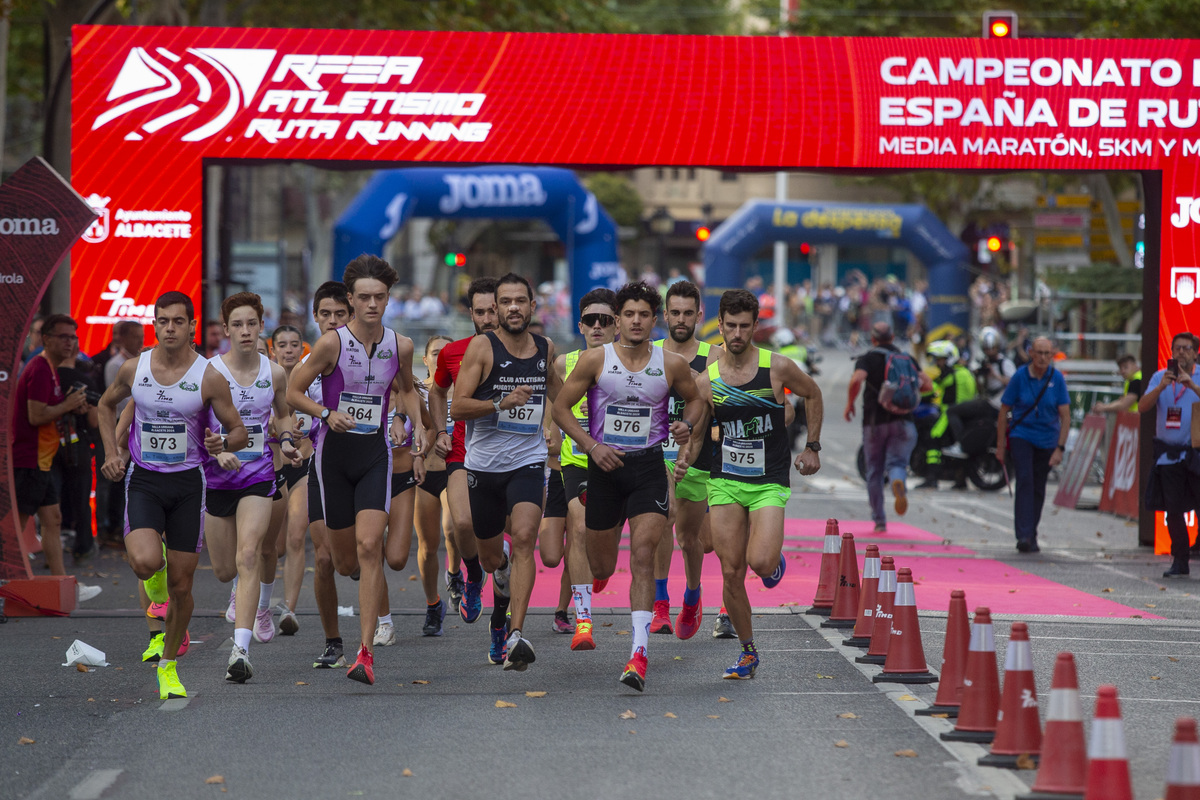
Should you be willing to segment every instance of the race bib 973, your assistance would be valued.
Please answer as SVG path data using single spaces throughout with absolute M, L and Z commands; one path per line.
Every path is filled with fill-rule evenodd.
M 146 463 L 163 464 L 179 464 L 185 461 L 187 453 L 187 427 L 185 423 L 164 423 L 142 422 L 140 432 L 141 459 Z

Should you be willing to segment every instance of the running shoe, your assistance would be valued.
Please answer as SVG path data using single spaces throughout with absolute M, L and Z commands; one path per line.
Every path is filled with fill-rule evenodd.
M 493 572 L 493 588 L 497 596 L 506 598 L 510 597 L 510 589 L 511 569 L 512 565 L 510 555 L 510 545 L 506 540 L 503 544 L 503 550 L 505 558 L 505 563 L 504 567 Z
M 726 669 L 723 675 L 723 679 L 752 679 L 759 664 L 759 659 L 756 653 L 752 653 L 743 651 L 740 655 L 739 660 L 734 664 Z
M 643 650 L 639 649 L 628 662 L 619 682 L 640 692 L 644 690 L 647 665 L 647 658 Z
M 157 619 L 161 621 L 165 620 L 169 609 L 169 600 L 164 603 L 151 603 L 146 612 L 147 618 Z
M 367 649 L 365 645 L 361 645 L 355 663 L 347 672 L 347 677 L 353 680 L 370 685 L 374 684 L 373 658 L 373 654 Z
M 490 634 L 491 642 L 488 654 L 488 663 L 495 665 L 503 664 L 507 656 L 507 626 L 496 629 L 491 629 Z
M 427 611 L 422 630 L 423 636 L 434 637 L 443 636 L 443 622 L 446 615 L 446 604 L 440 598 L 437 603 L 431 606 L 427 606 Z
M 190 644 L 190 632 L 185 630 L 185 634 L 177 652 L 177 658 L 183 656 L 188 651 Z
M 699 598 L 694 606 L 684 603 L 675 621 L 675 635 L 681 640 L 691 639 L 699 629 L 703 620 L 703 610 Z
M 102 592 L 102 587 L 94 585 L 88 585 L 77 582 L 77 602 L 81 603 L 93 599 Z
M 534 651 L 530 642 L 522 636 L 520 630 L 515 630 L 510 635 L 506 644 L 506 653 L 504 661 L 504 671 L 525 671 L 529 664 L 533 663 L 536 659 Z
M 248 651 L 234 644 L 228 662 L 225 680 L 241 684 L 253 677 L 254 671 L 248 656 Z
M 373 646 L 390 646 L 395 644 L 397 640 L 394 624 L 390 622 L 378 623 L 373 639 Z
M 571 624 L 566 610 L 556 610 L 552 622 L 552 630 L 557 633 L 562 634 L 574 634 L 574 628 Z
M 146 663 L 159 661 L 163 655 L 165 634 L 161 631 L 152 635 L 148 646 L 142 655 L 142 661 Z
M 275 630 L 273 618 L 273 614 L 270 608 L 262 609 L 257 610 L 255 623 L 252 629 L 254 640 L 263 643 L 268 643 L 275 637 Z
M 595 644 L 592 633 L 593 624 L 590 619 L 577 619 L 576 623 L 575 632 L 571 644 L 571 649 L 575 651 L 586 651 L 595 649 Z
M 670 635 L 673 631 L 670 616 L 670 604 L 669 600 L 654 601 L 652 620 L 648 631 L 652 634 L 663 634 Z
M 318 669 L 328 669 L 346 667 L 342 642 L 338 640 L 333 642 L 327 641 L 323 653 L 314 660 L 313 668 Z
M 162 662 L 157 667 L 157 675 L 160 695 L 160 699 L 165 700 L 173 698 L 187 698 L 187 692 L 178 677 L 177 672 L 176 661 Z
M 477 582 L 466 580 L 464 584 L 463 594 L 459 608 L 459 613 L 464 622 L 473 623 L 478 619 L 481 613 L 481 594 L 486 580 L 486 575 Z
M 445 576 L 445 580 L 448 592 L 450 607 L 456 613 L 459 611 L 460 603 L 463 597 L 464 589 L 464 578 L 461 571 L 454 573 L 446 571 Z
M 230 597 L 224 616 L 227 622 L 232 623 L 236 623 L 236 587 L 230 590 Z
M 607 585 L 610 579 L 611 578 L 605 578 L 601 579 L 593 579 L 593 595 L 599 594 Z
M 782 580 L 786 571 L 786 556 L 781 552 L 780 560 L 778 565 L 773 573 L 769 576 L 762 578 L 763 586 L 769 589 L 776 587 Z
M 162 551 L 164 562 L 162 568 L 155 572 L 150 578 L 143 582 L 147 596 L 152 603 L 166 603 L 169 598 L 167 583 L 167 566 L 166 562 L 167 554 L 165 543 L 162 543 Z
M 892 481 L 891 487 L 894 498 L 894 507 L 895 513 L 899 516 L 905 515 L 908 507 L 908 502 L 906 490 L 906 485 L 904 479 L 896 479 Z
M 296 634 L 299 629 L 298 620 L 293 611 L 284 607 L 281 612 L 278 628 L 281 635 L 291 636 Z
M 717 617 L 713 632 L 713 638 L 718 639 L 736 639 L 737 635 L 730 618 L 723 607 Z

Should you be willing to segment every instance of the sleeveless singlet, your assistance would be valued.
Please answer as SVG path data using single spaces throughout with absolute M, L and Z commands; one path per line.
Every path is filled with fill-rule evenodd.
M 129 450 L 134 463 L 145 469 L 157 472 L 180 472 L 200 466 L 206 456 L 203 442 L 204 430 L 208 423 L 208 413 L 202 397 L 201 385 L 209 360 L 198 356 L 178 383 L 168 387 L 157 383 L 151 371 L 152 350 L 139 355 L 131 396 L 135 406 L 134 418 L 129 433 Z
M 533 392 L 527 404 L 467 421 L 465 467 L 471 471 L 505 472 L 547 460 L 548 448 L 542 432 L 543 419 L 547 409 L 548 343 L 545 337 L 532 333 L 536 346 L 536 353 L 528 358 L 516 358 L 510 354 L 493 331 L 485 335 L 492 348 L 492 368 L 473 394 L 474 399 L 491 401 L 507 394 L 519 385 L 531 385 Z
M 588 455 L 584 453 L 575 451 L 576 444 L 568 437 L 564 435 L 559 458 L 561 465 L 570 465 L 586 468 L 588 463 Z M 587 393 L 572 408 L 572 414 L 582 427 L 585 432 L 589 432 Z M 576 350 L 565 355 L 565 376 L 570 376 L 583 350 Z
M 259 369 L 252 384 L 245 387 L 236 381 L 223 358 L 217 357 L 209 362 L 227 381 L 235 405 L 249 436 L 247 446 L 234 453 L 242 463 L 239 471 L 231 472 L 219 467 L 215 458 L 210 457 L 204 462 L 208 488 L 216 490 L 238 490 L 274 478 L 273 461 L 266 447 L 266 438 L 273 404 L 275 389 L 272 379 L 271 360 L 259 353 Z M 210 409 L 209 427 L 223 435 L 227 433 Z
M 707 360 L 712 346 L 706 342 L 700 342 L 696 356 L 690 361 L 690 367 L 694 374 L 702 374 L 707 368 Z M 684 400 L 672 389 L 669 394 L 668 421 L 673 422 L 682 419 Z M 702 445 L 697 453 L 695 463 L 688 465 L 702 471 L 709 471 L 711 467 L 712 453 L 710 447 Z M 678 456 L 679 447 L 673 436 L 668 433 L 668 439 L 663 443 L 664 459 L 668 461 L 675 461 Z M 655 347 L 662 347 L 665 340 L 654 341 Z
M 360 437 L 374 436 L 385 440 L 390 396 L 390 387 L 399 370 L 397 333 L 386 328 L 379 344 L 363 346 L 346 327 L 336 329 L 340 342 L 340 350 L 337 362 L 332 372 L 321 380 L 321 403 L 326 407 L 349 415 L 355 420 L 355 427 L 343 434 L 323 430 L 321 439 L 351 437 L 356 439 L 346 439 L 347 443 L 363 444 Z
M 720 377 L 719 361 L 708 366 L 716 422 L 720 427 L 720 439 L 713 451 L 711 478 L 723 478 L 753 484 L 774 484 L 789 486 L 790 447 L 786 429 L 783 405 L 775 401 L 770 372 L 771 351 L 760 349 L 758 370 L 750 381 L 738 387 L 728 385 Z
M 604 345 L 604 365 L 596 384 L 588 390 L 588 414 L 593 438 L 618 450 L 633 451 L 661 445 L 667 439 L 669 422 L 667 416 L 669 385 L 665 377 L 664 355 L 661 348 L 651 346 L 650 357 L 643 371 L 630 372 L 618 357 L 614 344 Z
M 306 436 L 315 441 L 321 422 L 319 418 L 315 418 L 293 408 L 293 412 L 296 422 L 296 428 L 294 432 L 297 437 Z M 308 398 L 319 404 L 323 402 L 322 383 L 322 376 L 319 372 L 304 393 Z M 311 353 L 305 355 L 298 364 L 304 364 L 310 357 Z

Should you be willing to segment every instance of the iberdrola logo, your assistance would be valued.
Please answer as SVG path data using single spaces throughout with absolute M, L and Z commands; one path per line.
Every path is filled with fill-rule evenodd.
M 257 388 L 264 389 L 270 388 L 270 383 L 267 379 L 259 380 L 254 384 Z
M 194 383 L 189 383 L 185 381 L 181 381 L 179 388 L 185 391 L 194 392 L 199 390 L 199 385 Z

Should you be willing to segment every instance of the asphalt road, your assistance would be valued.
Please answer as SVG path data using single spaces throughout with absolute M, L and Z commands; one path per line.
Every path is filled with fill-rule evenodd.
M 936 693 L 936 687 L 871 683 L 875 669 L 852 663 L 860 651 L 842 646 L 797 607 L 759 609 L 755 635 L 764 661 L 754 681 L 721 681 L 720 672 L 734 658 L 735 644 L 709 638 L 709 624 L 691 641 L 652 636 L 647 691 L 639 696 L 616 682 L 629 650 L 627 610 L 598 612 L 596 652 L 571 653 L 567 637 L 551 633 L 549 610 L 538 611 L 528 627 L 538 660 L 523 674 L 486 664 L 487 627 L 448 620 L 444 638 L 420 637 L 422 596 L 403 575 L 389 579 L 400 643 L 378 651 L 376 685 L 367 688 L 334 671 L 312 670 L 311 661 L 323 645 L 308 579 L 301 597 L 301 633 L 250 649 L 257 675 L 245 686 L 223 682 L 231 626 L 220 617 L 229 591 L 203 572 L 198 578 L 192 649 L 179 663 L 189 700 L 160 703 L 151 668 L 138 661 L 147 636 L 134 597 L 136 583 L 117 552 L 106 551 L 80 575 L 105 591 L 70 618 L 12 619 L 0 629 L 0 798 L 197 797 L 448 797 L 488 791 L 525 796 L 784 797 L 1010 797 L 1032 783 L 1034 774 L 977 767 L 980 746 L 943 743 L 935 735 L 952 723 L 912 715 Z M 1011 499 L 973 490 L 915 493 L 905 521 L 976 552 L 960 558 L 969 600 L 971 562 L 988 558 L 1165 619 L 1083 618 L 1060 612 L 1028 616 L 1039 693 L 1046 695 L 1056 652 L 1075 652 L 1088 720 L 1097 685 L 1114 682 L 1120 689 L 1136 797 L 1160 797 L 1174 718 L 1200 709 L 1200 617 L 1194 583 L 1162 581 L 1166 559 L 1137 546 L 1134 526 L 1096 511 L 1045 510 L 1041 554 L 1018 557 L 1013 548 Z M 851 363 L 835 352 L 822 364 L 827 413 L 822 472 L 812 481 L 794 477 L 789 517 L 866 519 L 865 489 L 852 466 L 860 428 L 840 420 Z M 77 637 L 107 652 L 111 665 L 85 674 L 61 666 L 65 649 Z M 940 662 L 945 618 L 934 611 L 920 617 L 926 657 L 933 668 Z M 1000 664 L 1013 615 L 994 607 Z M 355 583 L 338 578 L 343 605 L 357 596 Z M 357 621 L 343 619 L 348 642 Z

